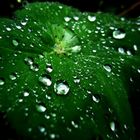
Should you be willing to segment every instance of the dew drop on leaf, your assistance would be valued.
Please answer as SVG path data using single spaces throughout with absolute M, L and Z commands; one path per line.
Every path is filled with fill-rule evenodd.
M 96 16 L 90 16 L 89 14 L 88 19 L 90 22 L 94 22 L 96 20 Z
M 124 30 L 122 29 L 118 29 L 114 31 L 113 32 L 113 38 L 117 39 L 121 39 L 125 38 L 126 34 Z
M 11 28 L 7 27 L 6 28 L 7 31 L 11 31 Z
M 99 95 L 95 94 L 96 95 L 92 95 L 92 100 L 97 103 L 99 103 L 100 99 Z
M 67 23 L 68 22 L 72 19 L 69 17 L 64 17 L 64 19 Z
M 17 76 L 15 73 L 13 73 L 9 75 L 9 78 L 12 80 L 16 80 Z
M 66 81 L 57 81 L 54 85 L 54 91 L 55 91 L 57 95 L 67 95 L 70 89 L 69 86 Z
M 27 65 L 32 65 L 33 63 L 33 59 L 29 57 L 26 57 L 24 60 Z
M 5 82 L 3 78 L 0 78 L 0 86 L 5 84 Z
M 39 76 L 39 81 L 46 86 L 51 86 L 52 83 L 51 78 L 49 75 L 44 75 L 40 77 Z
M 114 122 L 110 122 L 110 129 L 113 131 L 115 131 L 115 123 Z
M 81 51 L 81 46 L 79 45 L 77 45 L 73 47 L 72 46 L 71 51 L 73 53 L 77 53 Z
M 104 65 L 103 67 L 107 72 L 111 72 L 112 69 L 110 65 Z
M 25 97 L 29 96 L 29 92 L 25 91 L 26 92 L 23 92 L 24 97 Z
M 38 64 L 32 64 L 30 67 L 30 69 L 34 71 L 38 71 L 39 69 L 39 68 Z
M 78 128 L 78 125 L 73 121 L 71 121 L 71 123 L 74 128 Z
M 125 52 L 123 48 L 121 47 L 119 47 L 118 50 L 119 53 L 124 54 L 125 54 Z
M 15 40 L 12 40 L 12 42 L 14 46 L 18 46 L 19 43 Z
M 46 107 L 42 105 L 38 104 L 40 105 L 36 105 L 36 107 L 37 111 L 41 113 L 46 111 Z
M 46 69 L 47 72 L 50 73 L 54 70 L 53 69 L 51 65 L 52 64 L 47 64 Z

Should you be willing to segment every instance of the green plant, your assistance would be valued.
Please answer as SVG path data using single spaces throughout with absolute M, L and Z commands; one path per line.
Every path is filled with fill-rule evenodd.
M 139 77 L 140 69 L 140 53 L 139 48 L 140 42 L 139 37 L 140 35 L 139 18 L 128 20 L 108 14 L 102 13 L 81 13 L 76 9 L 57 3 L 36 3 L 28 4 L 24 9 L 16 11 L 14 19 L 0 19 L 0 106 L 0 110 L 5 116 L 9 124 L 22 139 L 54 139 L 69 140 L 74 139 L 89 140 L 93 139 L 97 140 L 101 139 L 105 140 L 118 139 L 122 140 L 135 139 L 133 116 L 128 98 L 132 96 L 131 95 L 129 84 L 133 85 L 134 81 L 131 74 L 134 73 Z

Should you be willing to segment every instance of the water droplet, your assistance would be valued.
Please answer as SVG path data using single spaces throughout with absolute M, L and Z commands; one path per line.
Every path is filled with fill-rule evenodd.
M 137 51 L 138 50 L 137 45 L 133 45 L 134 50 Z
M 74 20 L 78 21 L 79 19 L 79 17 L 77 16 L 72 17 L 74 18 Z
M 43 133 L 46 131 L 45 127 L 41 126 L 39 126 L 39 130 L 42 134 Z
M 14 72 L 13 74 L 9 75 L 9 78 L 12 80 L 16 80 L 17 76 Z
M 111 72 L 112 69 L 110 65 L 104 65 L 103 67 L 107 72 Z
M 18 46 L 19 43 L 15 40 L 12 40 L 12 42 L 14 46 Z
M 11 31 L 11 28 L 7 27 L 6 28 L 7 31 Z
M 49 75 L 44 75 L 40 77 L 39 76 L 39 81 L 45 85 L 47 86 L 51 86 L 52 83 L 51 78 Z
M 21 29 L 22 27 L 18 25 L 16 25 L 17 30 L 18 29 Z
M 58 82 L 54 84 L 54 91 L 57 93 L 55 94 L 62 95 L 67 95 L 70 89 L 66 81 L 58 81 Z
M 51 65 L 52 64 L 47 64 L 46 69 L 47 72 L 50 73 L 54 70 L 53 69 Z
M 90 22 L 94 22 L 96 20 L 96 16 L 90 16 L 89 14 L 88 19 Z
M 118 52 L 122 54 L 125 54 L 125 52 L 123 48 L 121 46 L 119 49 L 118 47 Z
M 110 122 L 110 129 L 113 131 L 115 131 L 115 123 L 114 122 Z
M 50 137 L 51 139 L 55 139 L 56 135 L 54 134 L 50 134 Z
M 32 65 L 33 63 L 33 59 L 29 57 L 26 57 L 24 60 L 27 65 Z
M 67 23 L 68 22 L 72 19 L 69 17 L 64 17 L 64 19 Z
M 99 95 L 97 94 L 93 95 L 92 96 L 92 100 L 97 103 L 99 103 L 100 99 Z
M 38 64 L 32 64 L 30 67 L 30 69 L 34 71 L 38 71 L 39 69 L 39 68 Z
M 72 53 L 77 53 L 81 51 L 81 46 L 79 45 L 77 45 L 71 48 Z
M 26 91 L 23 93 L 24 97 L 25 97 L 29 96 L 29 92 Z
M 74 128 L 78 128 L 78 125 L 73 121 L 71 121 L 71 123 Z
M 3 78 L 0 78 L 0 86 L 5 84 L 5 82 Z
M 27 21 L 21 21 L 21 25 L 25 26 L 27 23 Z
M 46 111 L 46 107 L 42 105 L 38 104 L 40 105 L 36 105 L 36 107 L 37 111 L 41 113 Z
M 74 82 L 78 84 L 80 83 L 80 79 L 74 79 Z
M 113 32 L 113 37 L 116 39 L 121 39 L 125 38 L 126 34 L 124 30 L 123 29 L 119 29 L 114 31 Z

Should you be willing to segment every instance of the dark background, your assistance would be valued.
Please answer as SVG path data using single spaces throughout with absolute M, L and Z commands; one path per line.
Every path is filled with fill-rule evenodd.
M 65 4 L 75 7 L 82 11 L 86 11 L 95 12 L 99 11 L 108 12 L 115 13 L 113 14 L 129 17 L 136 17 L 140 15 L 140 0 L 47 0 L 50 1 L 57 1 L 62 3 Z M 45 0 L 0 0 L 0 16 L 11 16 L 13 12 L 14 11 L 19 8 L 21 8 L 28 2 L 43 1 L 47 1 Z

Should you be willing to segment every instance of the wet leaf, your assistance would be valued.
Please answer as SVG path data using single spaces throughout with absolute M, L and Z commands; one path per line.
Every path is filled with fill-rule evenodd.
M 132 94 L 129 90 L 128 84 L 131 80 L 131 71 L 137 72 L 139 77 L 140 61 L 140 42 L 139 37 L 140 35 L 139 18 L 130 20 L 103 13 L 83 13 L 73 8 L 57 3 L 47 3 L 35 3 L 29 4 L 23 9 L 16 12 L 14 19 L 0 19 L 0 107 L 0 111 L 4 113 L 8 123 L 23 139 L 55 139 L 66 140 L 76 139 L 87 140 L 94 139 L 96 140 L 101 139 L 105 140 L 118 139 L 122 140 L 135 139 L 133 117 L 129 100 Z M 128 68 L 130 72 L 128 72 L 127 77 L 124 76 Z

